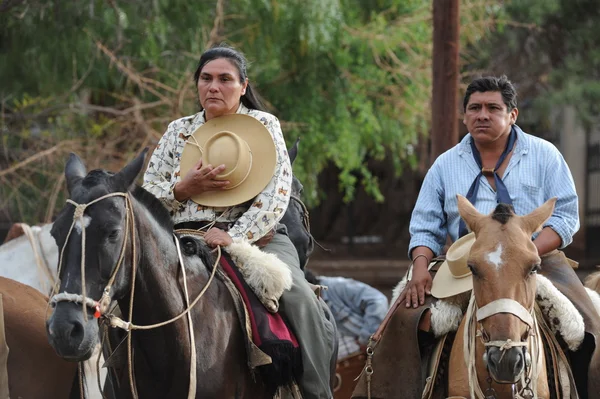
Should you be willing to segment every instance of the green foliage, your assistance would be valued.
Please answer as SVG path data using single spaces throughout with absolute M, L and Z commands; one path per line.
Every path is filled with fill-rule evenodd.
M 513 0 L 507 4 L 505 10 L 506 16 L 504 29 L 491 36 L 484 42 L 480 42 L 476 50 L 481 56 L 472 66 L 480 68 L 490 64 L 502 64 L 513 72 L 527 96 L 533 97 L 533 106 L 540 114 L 539 123 L 544 123 L 543 118 L 550 118 L 557 106 L 571 104 L 575 106 L 583 122 L 590 126 L 598 123 L 600 95 L 600 9 L 596 0 Z M 526 67 L 522 74 L 518 72 L 520 66 Z
M 298 137 L 303 138 L 294 171 L 305 184 L 308 203 L 318 202 L 317 175 L 331 162 L 339 169 L 339 187 L 350 201 L 359 183 L 378 200 L 384 200 L 367 165 L 368 159 L 382 159 L 387 152 L 393 154 L 398 173 L 405 167 L 414 167 L 416 163 L 413 147 L 429 130 L 431 85 L 431 2 L 427 0 L 216 0 L 197 2 L 182 0 L 121 0 L 76 2 L 25 0 L 22 4 L 0 15 L 0 77 L 0 97 L 12 116 L 25 112 L 26 117 L 2 121 L 4 130 L 25 139 L 32 123 L 40 124 L 55 141 L 48 140 L 48 145 L 67 139 L 78 139 L 86 156 L 103 166 L 126 159 L 141 146 L 158 139 L 170 120 L 196 112 L 196 97 L 191 78 L 200 55 L 207 46 L 224 41 L 243 51 L 251 62 L 250 80 L 267 101 L 270 109 L 282 120 L 286 138 L 290 144 Z M 468 6 L 462 15 L 469 23 L 460 31 L 466 42 L 485 33 L 489 26 L 485 22 L 496 10 L 479 11 L 487 0 L 462 0 Z M 8 164 L 18 161 L 10 157 Z

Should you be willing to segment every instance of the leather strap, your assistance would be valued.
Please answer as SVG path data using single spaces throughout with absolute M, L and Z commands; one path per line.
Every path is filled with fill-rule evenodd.
M 476 315 L 477 321 L 480 322 L 489 317 L 499 313 L 509 313 L 515 315 L 525 323 L 529 325 L 530 329 L 534 327 L 534 322 L 530 312 L 519 303 L 511 299 L 506 298 L 502 298 L 491 302 L 477 310 Z
M 426 379 L 426 383 L 423 392 L 422 399 L 432 399 L 434 392 L 435 384 L 442 354 L 447 337 L 447 334 L 444 335 L 438 339 L 431 355 L 428 371 L 429 376 Z
M 371 340 L 378 343 L 390 320 L 395 313 L 397 309 L 401 304 L 400 297 L 399 297 L 390 308 L 387 313 L 384 319 L 378 328 L 376 332 L 372 335 Z M 430 263 L 429 267 L 429 271 L 435 273 L 439 268 L 445 257 L 435 257 Z M 412 263 L 407 273 L 410 274 Z

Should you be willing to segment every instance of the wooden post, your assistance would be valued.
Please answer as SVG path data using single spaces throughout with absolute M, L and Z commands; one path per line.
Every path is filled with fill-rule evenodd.
M 433 74 L 431 143 L 430 164 L 434 161 L 438 156 L 458 143 L 458 89 L 459 69 L 458 65 L 459 43 L 459 0 L 433 0 Z

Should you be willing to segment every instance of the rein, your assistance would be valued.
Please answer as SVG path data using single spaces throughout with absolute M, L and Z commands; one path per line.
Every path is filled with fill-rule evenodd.
M 500 349 L 502 358 L 506 351 L 514 347 L 523 347 L 525 370 L 520 381 L 521 389 L 517 391 L 516 383 L 512 385 L 514 399 L 537 399 L 537 375 L 542 366 L 541 349 L 542 345 L 540 329 L 534 314 L 534 309 L 530 310 L 525 309 L 520 303 L 511 299 L 504 298 L 496 300 L 478 309 L 474 294 L 472 294 L 465 317 L 468 317 L 463 339 L 464 357 L 469 378 L 470 397 L 480 399 L 496 398 L 495 390 L 491 387 L 492 379 L 489 375 L 487 381 L 489 386 L 484 393 L 479 384 L 476 366 L 476 338 L 479 337 L 485 348 L 484 360 L 487 368 L 487 348 L 496 347 Z M 516 342 L 509 339 L 504 341 L 489 341 L 489 336 L 481 324 L 482 320 L 499 313 L 509 313 L 517 317 L 528 326 L 528 334 L 527 341 L 521 342 Z M 526 351 L 530 348 L 531 355 Z
M 325 251 L 330 252 L 331 250 L 326 248 L 319 243 L 314 237 L 311 233 L 309 212 L 307 208 L 301 199 L 297 196 L 292 194 L 289 199 L 298 203 L 302 210 L 302 223 L 309 237 L 310 241 L 310 248 L 308 252 L 311 253 L 314 249 L 315 244 Z
M 57 303 L 65 301 L 82 304 L 84 318 L 87 319 L 87 307 L 95 310 L 94 317 L 108 319 L 110 326 L 114 328 L 121 328 L 127 332 L 127 342 L 129 379 L 132 396 L 138 398 L 137 390 L 134 382 L 131 339 L 133 330 L 148 330 L 161 327 L 172 323 L 187 315 L 189 326 L 191 354 L 190 365 L 190 381 L 188 393 L 188 399 L 196 398 L 196 354 L 193 324 L 190 311 L 198 302 L 208 289 L 215 275 L 221 255 L 221 247 L 217 247 L 218 254 L 209 279 L 206 284 L 190 305 L 185 268 L 178 237 L 173 233 L 180 265 L 182 270 L 186 307 L 182 313 L 166 321 L 150 325 L 137 325 L 132 323 L 135 282 L 137 271 L 137 253 L 134 214 L 129 193 L 118 192 L 105 195 L 85 204 L 79 204 L 69 199 L 67 202 L 75 206 L 75 210 L 70 228 L 60 253 L 57 276 L 60 276 L 64 252 L 74 226 L 79 221 L 81 227 L 82 241 L 81 271 L 82 279 L 82 294 L 74 294 L 65 292 L 53 295 L 48 303 L 54 308 Z M 126 230 L 119 258 L 99 301 L 90 298 L 86 295 L 85 274 L 86 225 L 84 219 L 84 214 L 87 207 L 104 199 L 118 196 L 124 197 L 126 205 Z M 123 262 L 128 240 L 131 236 L 132 246 L 132 276 L 131 281 L 128 322 L 108 312 L 111 301 L 111 289 L 117 274 Z M 57 292 L 60 281 L 57 279 L 52 294 Z M 85 393 L 81 388 L 82 399 Z

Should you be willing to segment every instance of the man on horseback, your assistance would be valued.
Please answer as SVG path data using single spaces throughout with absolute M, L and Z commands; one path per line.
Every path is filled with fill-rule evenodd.
M 408 252 L 412 265 L 408 280 L 398 299 L 402 308 L 396 312 L 413 315 L 412 321 L 417 322 L 421 345 L 431 332 L 429 305 L 432 285 L 431 264 L 435 257 L 441 255 L 448 238 L 453 242 L 469 232 L 459 213 L 457 195 L 464 195 L 480 213 L 489 214 L 501 203 L 511 205 L 517 215 L 527 215 L 552 197 L 557 198 L 554 211 L 541 230 L 531 238 L 542 261 L 541 271 L 578 307 L 586 322 L 586 331 L 595 334 L 600 326 L 597 314 L 588 313 L 576 304 L 585 301 L 584 309 L 593 309 L 582 284 L 561 252 L 557 251 L 570 244 L 579 227 L 578 198 L 569 168 L 559 151 L 549 142 L 523 132 L 516 124 L 518 113 L 515 88 L 506 76 L 475 79 L 467 88 L 463 103 L 463 121 L 469 131 L 462 141 L 437 159 L 426 175 L 413 211 L 410 226 L 411 239 Z M 589 363 L 595 344 L 592 338 L 589 346 L 579 354 L 579 361 Z M 403 392 L 418 392 L 424 383 L 418 370 L 412 383 L 421 385 Z M 419 352 L 406 350 L 406 354 L 398 354 L 399 357 L 413 356 L 411 362 L 420 362 Z M 593 382 L 580 375 L 578 384 L 593 390 Z
M 228 246 L 233 243 L 246 242 L 257 245 L 264 251 L 275 255 L 289 267 L 293 281 L 292 289 L 284 292 L 278 308 L 286 317 L 299 340 L 304 372 L 298 381 L 304 398 L 332 399 L 330 384 L 330 360 L 333 355 L 334 327 L 331 322 L 323 318 L 320 302 L 309 286 L 300 267 L 297 251 L 288 237 L 286 227 L 279 223 L 290 201 L 292 171 L 278 119 L 264 111 L 261 103 L 248 82 L 245 59 L 242 54 L 228 47 L 217 47 L 207 50 L 202 56 L 194 76 L 202 110 L 197 114 L 179 119 L 171 123 L 152 156 L 144 178 L 144 187 L 162 201 L 170 211 L 176 229 L 206 230 L 204 238 L 209 246 Z M 232 173 L 236 162 L 243 162 L 240 153 L 230 154 L 231 164 L 207 164 L 208 141 L 204 144 L 192 143 L 199 149 L 202 159 L 194 161 L 194 165 L 186 172 L 182 166 L 182 154 L 185 148 L 194 138 L 193 133 L 200 127 L 220 117 L 241 113 L 251 116 L 266 126 L 275 145 L 275 157 L 270 169 L 251 147 L 247 158 L 248 172 L 236 177 Z M 223 136 L 220 151 L 233 152 L 234 147 L 243 152 L 247 150 L 244 143 L 238 148 L 233 145 L 239 141 L 235 133 L 226 132 L 229 136 Z M 257 183 L 252 187 L 246 183 L 261 173 L 268 178 L 260 188 Z M 277 310 L 276 299 L 271 310 Z

